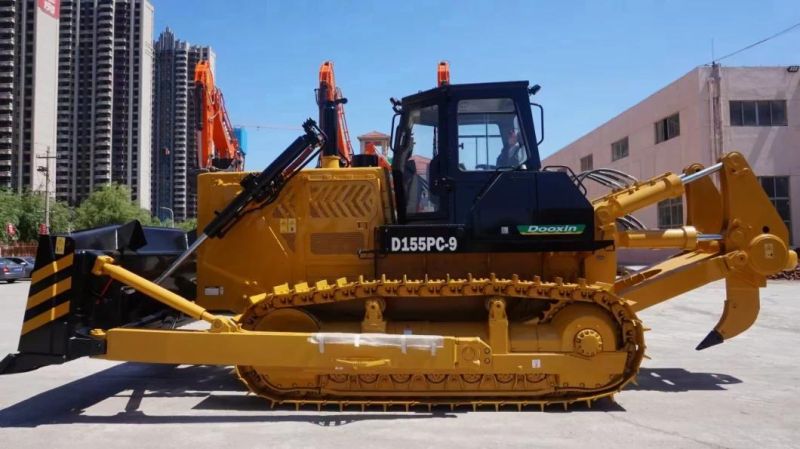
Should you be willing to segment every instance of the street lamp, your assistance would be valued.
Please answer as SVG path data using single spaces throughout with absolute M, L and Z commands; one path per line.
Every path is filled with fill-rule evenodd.
M 175 227 L 174 214 L 173 210 L 171 208 L 165 207 L 163 207 L 159 208 L 169 212 L 170 216 L 170 220 L 171 226 L 169 226 L 173 228 Z

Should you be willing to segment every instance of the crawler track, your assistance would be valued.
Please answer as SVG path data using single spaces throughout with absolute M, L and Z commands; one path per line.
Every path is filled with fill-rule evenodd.
M 446 406 L 453 407 L 517 407 L 559 405 L 567 406 L 578 401 L 590 404 L 597 399 L 613 396 L 636 376 L 645 350 L 642 325 L 625 302 L 602 286 L 587 284 L 581 280 L 576 283 L 565 283 L 557 278 L 552 282 L 542 282 L 538 277 L 530 280 L 491 278 L 400 280 L 381 279 L 348 281 L 342 278 L 334 284 L 320 282 L 313 286 L 301 284 L 291 289 L 287 286 L 276 287 L 274 292 L 263 296 L 240 317 L 242 328 L 255 330 L 263 317 L 278 309 L 291 308 L 300 309 L 319 304 L 339 303 L 376 298 L 401 300 L 405 298 L 451 298 L 455 301 L 464 297 L 497 297 L 509 299 L 537 301 L 543 311 L 535 320 L 541 324 L 547 323 L 565 308 L 575 304 L 592 304 L 603 308 L 613 318 L 620 341 L 617 351 L 627 353 L 624 369 L 610 377 L 607 383 L 591 388 L 571 387 L 560 384 L 558 371 L 530 374 L 486 372 L 442 373 L 414 373 L 346 374 L 321 372 L 293 377 L 293 373 L 275 373 L 254 366 L 237 366 L 237 373 L 250 390 L 276 404 L 323 407 L 400 408 Z M 282 383 L 274 381 L 276 374 L 283 379 Z

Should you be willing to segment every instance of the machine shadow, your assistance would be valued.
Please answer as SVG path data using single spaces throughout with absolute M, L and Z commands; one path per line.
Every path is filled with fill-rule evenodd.
M 335 406 L 323 407 L 321 413 L 314 407 L 277 406 L 273 408 L 263 399 L 246 393 L 245 389 L 231 373 L 231 367 L 155 365 L 134 363 L 123 363 L 42 393 L 0 410 L 0 427 L 34 427 L 45 424 L 95 423 L 124 424 L 287 422 L 302 422 L 322 426 L 338 426 L 363 420 L 397 420 L 437 418 L 455 418 L 461 414 L 479 412 L 495 412 L 495 407 L 457 407 L 453 410 L 448 406 L 435 407 L 430 411 L 425 407 L 413 407 L 408 411 L 394 406 L 385 411 L 380 407 L 367 408 L 367 413 L 362 413 L 360 407 L 347 407 L 342 410 Z M 643 390 L 673 392 L 697 390 L 725 390 L 724 386 L 742 382 L 726 374 L 692 373 L 680 368 L 641 369 L 637 386 L 632 384 L 625 390 Z M 189 411 L 198 413 L 183 415 L 150 415 L 141 409 L 143 400 L 154 398 L 194 398 L 199 400 Z M 544 411 L 549 413 L 626 411 L 617 402 L 603 398 L 589 406 L 584 403 L 574 403 L 568 410 L 556 405 L 547 406 Z M 124 408 L 112 415 L 94 415 L 86 411 L 109 398 L 127 398 Z M 540 412 L 539 406 L 528 406 L 522 412 Z M 517 411 L 516 406 L 501 407 L 500 411 Z
M 690 372 L 682 368 L 642 368 L 637 378 L 637 384 L 631 383 L 624 390 L 675 392 L 727 390 L 725 386 L 741 383 L 740 379 L 729 375 L 716 373 L 700 373 Z
M 333 414 L 323 414 L 308 409 L 296 411 L 293 407 L 271 407 L 264 399 L 249 395 L 232 373 L 232 367 L 156 365 L 133 363 L 123 363 L 47 391 L 0 410 L 0 427 L 35 427 L 42 425 L 85 423 L 118 424 L 166 424 L 274 422 L 304 422 L 321 426 L 337 426 L 358 421 L 372 420 L 419 419 L 435 417 L 454 417 L 454 415 L 436 411 L 423 413 L 399 413 L 395 410 L 384 413 L 353 413 L 353 410 L 323 409 L 323 411 L 338 411 Z M 203 414 L 191 415 L 151 415 L 140 409 L 144 399 L 159 398 L 188 398 L 197 397 L 202 405 L 186 408 L 190 412 L 195 410 Z M 113 415 L 92 415 L 88 410 L 109 398 L 127 398 L 126 405 Z M 206 414 L 205 410 L 216 410 L 225 414 Z M 243 413 L 231 415 L 231 411 Z

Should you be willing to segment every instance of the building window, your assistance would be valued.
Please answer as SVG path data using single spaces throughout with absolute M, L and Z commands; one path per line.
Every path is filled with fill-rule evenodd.
M 674 114 L 655 122 L 656 134 L 656 143 L 660 143 L 666 140 L 668 140 L 681 135 L 681 122 L 678 114 Z
M 594 155 L 590 154 L 580 159 L 580 168 L 581 172 L 591 170 L 593 169 L 593 156 Z
M 730 113 L 730 122 L 731 126 L 787 126 L 786 100 L 754 100 L 752 101 L 730 101 L 729 105 Z
M 785 224 L 791 235 L 791 222 L 789 184 L 789 177 L 785 176 L 765 176 L 759 178 L 762 187 Z
M 612 161 L 614 161 L 627 157 L 629 154 L 628 137 L 624 138 L 611 144 Z
M 660 202 L 657 204 L 657 211 L 658 227 L 661 229 L 677 228 L 683 226 L 683 210 L 682 197 L 665 200 Z
M 655 143 L 657 144 L 667 140 L 671 139 L 680 135 L 680 127 L 679 114 L 677 113 L 655 122 Z

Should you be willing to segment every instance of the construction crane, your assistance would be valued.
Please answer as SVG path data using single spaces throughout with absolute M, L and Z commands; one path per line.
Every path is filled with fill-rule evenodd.
M 234 129 L 240 128 L 244 129 L 265 130 L 280 130 L 301 131 L 304 129 L 299 126 L 286 125 L 276 124 L 234 124 Z
M 350 166 L 354 163 L 354 159 L 359 159 L 353 150 L 344 106 L 347 102 L 335 80 L 334 65 L 333 61 L 326 61 L 321 64 L 318 74 L 318 86 L 315 90 L 318 109 L 318 121 L 320 128 L 326 136 L 334 136 L 327 139 L 321 154 L 327 154 L 338 155 L 340 166 Z M 272 124 L 236 124 L 235 128 L 240 128 L 260 130 L 301 130 L 302 128 L 288 125 Z M 364 153 L 377 158 L 379 165 L 387 169 L 392 168 L 386 158 L 375 150 L 374 145 L 367 145 Z
M 603 168 L 576 174 L 562 168 L 543 168 L 538 154 L 543 129 L 534 125 L 531 97 L 540 89 L 524 81 L 453 84 L 442 66 L 435 87 L 392 102 L 397 115 L 391 173 L 372 161 L 347 166 L 346 141 L 339 132 L 324 132 L 309 118 L 302 134 L 260 173 L 212 172 L 198 176 L 198 234 L 194 242 L 177 229 L 143 228 L 136 222 L 40 238 L 17 352 L 0 361 L 0 373 L 21 372 L 86 356 L 111 360 L 176 364 L 234 365 L 239 379 L 254 393 L 276 404 L 349 407 L 482 406 L 543 407 L 593 401 L 614 395 L 635 379 L 645 355 L 645 329 L 638 313 L 713 281 L 725 281 L 725 300 L 719 321 L 695 349 L 701 350 L 726 342 L 747 330 L 759 316 L 759 292 L 770 275 L 796 267 L 798 254 L 789 248 L 789 231 L 742 154 L 729 152 L 707 167 L 697 164 L 643 181 Z M 646 229 L 632 214 L 674 197 L 686 203 L 686 222 L 677 229 Z M 618 277 L 617 251 L 621 248 L 671 248 L 677 252 L 671 258 Z M 612 187 L 607 194 L 587 199 L 584 179 Z M 176 328 L 185 319 L 203 321 L 206 330 Z M 473 152 L 463 144 L 477 139 L 482 152 Z
M 327 136 L 336 136 L 327 140 L 325 146 L 322 150 L 322 155 L 338 155 L 341 166 L 361 165 L 371 163 L 366 161 L 377 161 L 378 165 L 390 171 L 391 166 L 384 156 L 378 153 L 373 145 L 366 145 L 364 156 L 354 154 L 349 133 L 344 107 L 347 102 L 340 89 L 336 86 L 333 61 L 324 61 L 320 67 L 319 72 L 319 86 L 317 90 L 317 101 L 319 109 L 319 119 L 320 127 Z
M 245 156 L 237 140 L 226 109 L 222 91 L 215 85 L 214 78 L 209 62 L 204 60 L 197 63 L 195 71 L 196 122 L 198 167 L 202 170 L 220 170 L 243 171 Z

